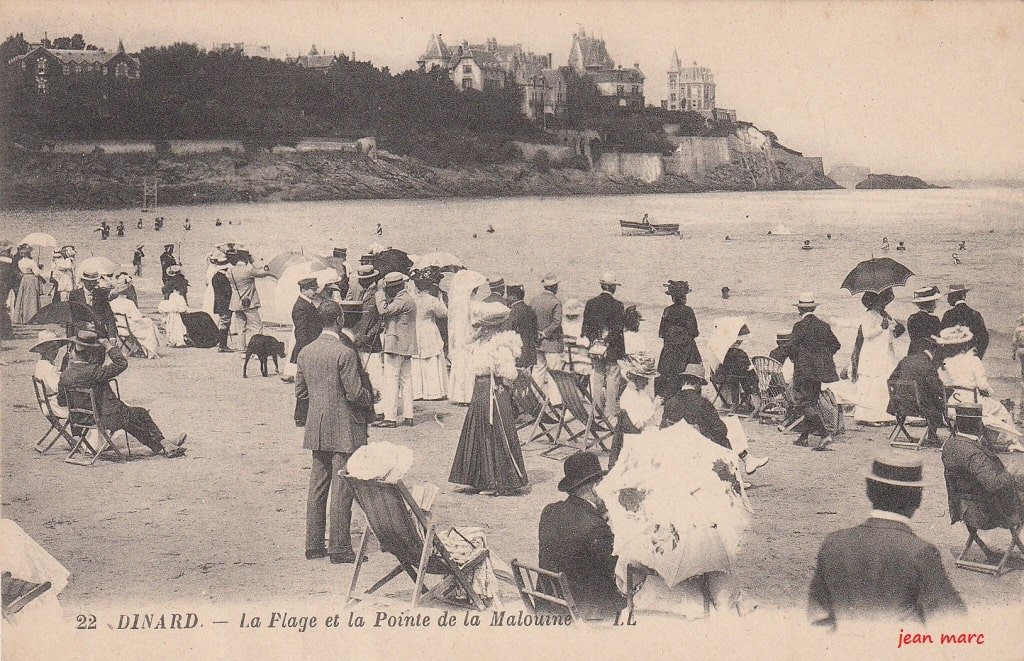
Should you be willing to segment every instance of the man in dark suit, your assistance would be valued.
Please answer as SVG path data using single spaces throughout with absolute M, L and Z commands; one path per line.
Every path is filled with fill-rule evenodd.
M 757 457 L 749 455 L 745 438 L 730 439 L 727 428 L 712 402 L 702 395 L 701 389 L 707 382 L 702 364 L 691 363 L 685 367 L 681 375 L 669 379 L 668 384 L 682 384 L 679 389 L 671 393 L 665 401 L 661 424 L 661 428 L 666 428 L 682 420 L 694 427 L 706 438 L 727 449 L 734 451 L 742 462 L 746 473 L 751 475 L 770 460 L 766 457 Z
M 871 473 L 867 477 L 867 494 L 873 508 L 867 521 L 857 526 L 832 533 L 826 538 L 818 554 L 816 567 L 809 591 L 808 616 L 813 624 L 837 628 L 841 623 L 861 619 L 876 619 L 891 626 L 909 618 L 925 625 L 937 618 L 965 614 L 964 603 L 949 580 L 936 547 L 916 536 L 910 527 L 910 519 L 920 505 L 923 488 L 921 459 L 891 454 L 874 459 Z
M 220 332 L 218 347 L 218 352 L 231 352 L 228 342 L 230 335 L 230 327 L 232 316 L 230 305 L 233 290 L 227 276 L 228 262 L 226 255 L 218 253 L 211 257 L 211 263 L 217 268 L 211 278 L 211 286 L 214 296 L 213 311 L 218 320 L 218 328 Z
M 979 312 L 968 306 L 966 300 L 967 294 L 970 290 L 966 286 L 958 284 L 959 285 L 950 285 L 947 300 L 951 308 L 943 315 L 942 322 L 943 329 L 959 325 L 968 327 L 974 335 L 975 345 L 979 358 L 984 358 L 989 342 L 989 334 L 982 316 Z
M 942 444 L 937 434 L 937 429 L 944 424 L 944 416 L 946 401 L 943 384 L 939 378 L 934 357 L 934 341 L 929 338 L 926 342 L 922 340 L 922 349 L 917 352 L 911 352 L 899 362 L 888 379 L 890 393 L 896 381 L 911 381 L 917 385 L 921 416 L 927 421 L 928 427 L 926 439 L 927 444 L 938 446 Z M 896 415 L 897 405 L 891 398 L 887 410 L 890 415 Z
M 356 338 L 357 351 L 376 391 L 380 391 L 383 386 L 383 359 L 381 335 L 382 325 L 375 298 L 378 285 L 379 273 L 372 264 L 364 263 L 359 266 L 357 272 L 357 285 L 361 295 L 362 312 L 357 324 L 353 328 Z M 376 412 L 375 421 L 383 420 L 382 405 L 379 401 L 375 406 Z
M 83 328 L 84 321 L 90 321 L 94 324 L 96 332 L 103 337 L 116 337 L 116 319 L 109 303 L 110 289 L 105 282 L 101 283 L 100 274 L 96 272 L 85 271 L 80 274 L 82 288 L 72 290 L 68 296 L 68 301 L 87 307 L 91 313 L 91 318 L 87 320 L 77 319 L 74 314 L 76 310 L 72 309 L 72 332 Z
M 161 254 L 159 259 L 161 267 L 162 284 L 166 286 L 170 275 L 167 268 L 178 263 L 173 253 L 174 249 L 174 244 L 165 244 L 163 253 Z
M 919 310 L 910 316 L 907 323 L 907 330 L 910 340 L 908 354 L 921 352 L 930 345 L 932 335 L 936 337 L 943 326 L 939 318 L 933 314 L 936 308 L 936 301 L 942 296 L 937 287 L 933 286 L 916 289 L 912 301 L 918 306 Z
M 1020 525 L 1024 516 L 1024 473 L 1011 474 L 986 440 L 979 406 L 976 416 L 968 420 L 963 413 L 957 416 L 957 433 L 943 445 L 942 456 L 951 524 L 962 520 L 969 527 L 982 530 L 1009 525 Z
M 507 285 L 506 296 L 510 306 L 509 314 L 502 325 L 502 329 L 516 332 L 522 340 L 522 351 L 516 362 L 516 367 L 532 369 L 537 362 L 538 336 L 538 322 L 536 314 L 530 306 L 525 303 L 524 285 L 517 283 Z
M 592 362 L 591 383 L 591 392 L 594 403 L 612 423 L 618 412 L 618 395 L 621 376 L 618 361 L 625 356 L 624 330 L 625 312 L 623 304 L 613 296 L 619 284 L 613 274 L 605 271 L 600 280 L 601 294 L 587 301 L 584 309 L 581 332 L 590 344 L 589 354 Z
M 549 504 L 543 510 L 539 526 L 539 567 L 548 571 L 564 573 L 575 602 L 585 619 L 612 619 L 626 606 L 626 600 L 616 587 L 615 570 L 617 559 L 613 554 L 614 536 L 602 514 L 604 504 L 594 491 L 594 486 L 602 480 L 604 474 L 597 456 L 589 452 L 577 452 L 564 461 L 564 478 L 558 483 L 558 489 L 569 494 L 565 500 Z
M 296 425 L 305 427 L 303 448 L 313 452 L 308 496 L 305 553 L 307 559 L 321 558 L 329 554 L 332 563 L 351 563 L 356 561 L 350 534 L 353 494 L 337 473 L 345 469 L 347 460 L 356 449 L 367 442 L 367 422 L 373 402 L 372 392 L 367 388 L 356 351 L 341 338 L 344 316 L 341 307 L 332 301 L 322 304 L 317 310 L 323 330 L 319 337 L 300 351 L 295 384 L 296 400 Z M 328 547 L 324 546 L 328 493 L 331 497 L 331 514 Z
M 318 337 L 322 331 L 316 307 L 313 302 L 313 298 L 316 294 L 318 289 L 318 282 L 316 278 L 304 278 L 298 281 L 299 294 L 293 306 L 291 314 L 293 325 L 294 344 L 289 361 L 290 365 L 295 365 L 300 351 Z M 282 380 L 291 383 L 294 379 L 294 375 L 287 373 L 281 376 Z
M 58 402 L 61 406 L 74 406 L 84 408 L 90 406 L 90 402 L 75 400 L 69 403 L 69 391 L 75 389 L 89 389 L 93 391 L 99 408 L 99 422 L 103 428 L 110 431 L 123 430 L 147 447 L 156 455 L 162 455 L 169 458 L 180 457 L 186 452 L 183 446 L 187 435 L 181 434 L 171 440 L 169 448 L 164 445 L 165 436 L 145 408 L 128 406 L 115 395 L 109 382 L 127 369 L 129 363 L 114 340 L 99 337 L 95 331 L 81 330 L 74 336 L 72 356 L 59 381 Z M 105 357 L 109 357 L 110 363 L 105 365 Z
M 663 347 L 658 362 L 659 377 L 655 379 L 655 391 L 657 395 L 666 396 L 664 385 L 672 383 L 671 377 L 680 374 L 688 364 L 701 363 L 701 356 L 694 340 L 699 334 L 697 321 L 693 310 L 686 304 L 687 296 L 690 291 L 689 282 L 669 280 L 666 284 L 666 292 L 671 298 L 672 304 L 664 309 L 659 329 L 659 336 L 663 341 Z
M 794 367 L 793 383 L 795 402 L 794 406 L 805 418 L 800 436 L 794 444 L 804 447 L 808 445 L 808 437 L 811 432 L 821 436 L 822 440 L 815 450 L 824 450 L 833 440 L 816 409 L 821 392 L 822 383 L 831 383 L 839 380 L 834 361 L 834 354 L 842 347 L 828 324 L 813 314 L 817 307 L 813 294 L 804 292 L 795 305 L 801 317 L 790 332 L 790 340 L 782 347 L 784 355 L 792 360 Z

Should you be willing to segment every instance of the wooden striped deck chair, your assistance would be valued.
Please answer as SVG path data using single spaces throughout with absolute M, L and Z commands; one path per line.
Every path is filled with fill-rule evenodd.
M 45 384 L 38 378 L 33 375 L 32 379 L 37 403 L 42 414 L 49 424 L 49 427 L 41 438 L 34 444 L 34 449 L 41 454 L 49 450 L 60 438 L 64 439 L 70 449 L 74 447 L 76 439 L 72 437 L 69 431 L 69 418 L 58 416 L 54 409 L 51 396 L 47 394 Z
M 602 450 L 609 451 L 605 441 L 614 435 L 614 428 L 601 411 L 597 410 L 596 406 L 584 396 L 574 374 L 566 371 L 552 370 L 548 372 L 556 385 L 562 400 L 555 431 L 554 446 L 540 455 L 560 461 L 577 450 L 588 450 L 596 443 Z M 562 441 L 562 432 L 568 436 Z
M 401 481 L 390 483 L 377 480 L 362 480 L 340 472 L 339 474 L 353 491 L 354 497 L 366 516 L 367 522 L 356 557 L 356 563 L 346 598 L 347 603 L 364 600 L 404 571 L 415 584 L 410 604 L 415 609 L 421 602 L 433 599 L 450 600 L 460 598 L 479 611 L 486 608 L 484 600 L 472 587 L 472 573 L 488 556 L 489 550 L 481 549 L 462 565 L 457 564 L 438 538 L 435 525 L 430 519 L 430 515 L 421 508 Z M 355 592 L 371 531 L 378 541 L 382 551 L 393 555 L 399 561 L 396 566 L 364 592 Z M 429 574 L 442 578 L 433 587 L 428 588 L 425 581 Z M 394 602 L 397 600 L 376 596 L 377 600 Z M 401 608 L 409 605 L 401 602 Z
M 103 453 L 113 453 L 115 460 L 123 462 L 125 458 L 113 441 L 111 432 L 103 428 L 100 422 L 100 407 L 93 389 L 89 388 L 66 389 L 64 399 L 67 403 L 71 430 L 76 442 L 64 461 L 75 465 L 92 466 Z M 116 380 L 111 380 L 110 384 L 119 400 L 120 398 Z M 127 432 L 124 433 L 128 456 L 132 456 Z
M 927 429 L 916 439 L 907 428 L 907 418 L 912 417 L 922 417 L 919 390 L 915 381 L 897 380 L 889 385 L 889 398 L 895 412 L 896 423 L 889 437 L 890 445 L 895 448 L 915 450 L 925 449 L 924 442 L 927 435 Z M 906 437 L 906 441 L 898 440 L 902 437 Z
M 564 573 L 553 572 L 521 563 L 516 558 L 510 562 L 519 593 L 528 612 L 532 614 L 539 613 L 561 615 L 568 617 L 574 622 L 584 622 L 583 618 L 579 612 Z

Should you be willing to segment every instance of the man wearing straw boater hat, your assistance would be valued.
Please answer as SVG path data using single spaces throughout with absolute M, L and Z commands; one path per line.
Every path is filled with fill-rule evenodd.
M 153 420 L 148 410 L 142 407 L 128 406 L 116 396 L 108 383 L 128 368 L 128 362 L 115 340 L 100 337 L 92 330 L 79 330 L 72 340 L 73 349 L 71 359 L 67 367 L 61 375 L 58 402 L 63 406 L 69 404 L 65 398 L 67 392 L 74 389 L 91 389 L 98 403 L 100 424 L 109 431 L 124 430 L 155 454 L 171 458 L 184 456 L 186 434 L 180 434 L 170 441 L 170 446 L 164 446 L 165 436 Z M 109 364 L 105 364 L 104 356 L 109 358 Z
M 788 342 L 781 347 L 781 353 L 793 361 L 794 369 L 793 383 L 795 406 L 804 417 L 803 427 L 795 445 L 807 447 L 809 434 L 814 433 L 822 437 L 822 441 L 813 449 L 824 450 L 833 440 L 817 410 L 817 404 L 821 394 L 823 383 L 831 383 L 839 380 L 834 361 L 834 356 L 842 346 L 828 324 L 813 314 L 818 306 L 813 293 L 803 292 L 794 305 L 802 318 L 794 324 Z
M 373 255 L 364 255 L 357 270 L 357 282 L 361 292 L 361 313 L 353 330 L 356 336 L 356 347 L 363 365 L 376 391 L 381 392 L 384 386 L 381 334 L 382 327 L 379 313 L 376 304 L 376 292 L 379 286 L 380 272 L 372 265 Z M 376 415 L 374 420 L 383 421 L 383 404 L 378 400 L 375 404 Z
M 967 305 L 966 298 L 970 289 L 961 284 L 950 285 L 947 300 L 951 308 L 943 315 L 942 322 L 943 329 L 955 326 L 966 326 L 973 333 L 978 357 L 983 359 L 989 343 L 989 334 L 981 314 Z
M 566 459 L 563 466 L 564 476 L 557 486 L 558 490 L 568 494 L 567 499 L 546 505 L 542 513 L 539 526 L 539 565 L 541 569 L 564 574 L 577 606 L 585 619 L 612 619 L 627 603 L 616 587 L 615 572 L 617 557 L 613 555 L 614 536 L 602 513 L 606 506 L 593 489 L 605 476 L 597 455 L 590 452 L 577 452 Z
M 487 283 L 491 293 L 484 299 L 484 302 L 498 302 L 508 306 L 509 304 L 505 297 L 506 293 L 506 284 L 504 278 L 499 276 L 496 276 L 487 278 Z
M 561 370 L 563 365 L 562 354 L 564 349 L 563 332 L 563 313 L 562 304 L 557 295 L 559 284 L 559 277 L 553 273 L 547 273 L 541 281 L 542 291 L 530 301 L 529 305 L 537 317 L 539 341 L 536 364 L 533 369 L 533 379 L 546 393 L 552 404 L 556 406 L 561 405 L 562 401 L 556 386 L 549 376 L 549 370 Z
M 915 290 L 912 301 L 920 309 L 908 318 L 907 329 L 910 340 L 908 354 L 918 353 L 931 346 L 931 337 L 938 334 L 942 327 L 941 321 L 934 313 L 938 299 L 942 297 L 938 287 L 930 286 Z
M 866 491 L 872 507 L 869 518 L 860 525 L 828 534 L 821 547 L 809 592 L 808 616 L 813 624 L 834 627 L 860 619 L 878 619 L 892 625 L 912 617 L 923 624 L 940 617 L 965 614 L 964 603 L 947 576 L 938 549 L 915 535 L 911 528 L 911 518 L 920 505 L 924 486 L 922 461 L 915 456 L 890 452 L 873 459 L 871 471 L 866 476 Z
M 383 328 L 382 343 L 384 366 L 384 381 L 381 390 L 385 419 L 374 426 L 398 427 L 398 402 L 401 395 L 403 424 L 412 427 L 414 411 L 411 368 L 412 356 L 417 355 L 416 330 L 416 303 L 405 287 L 408 277 L 399 271 L 392 271 L 383 277 L 383 289 L 375 292 L 375 301 Z
M 604 272 L 599 282 L 602 293 L 586 302 L 583 314 L 582 334 L 589 342 L 588 354 L 592 361 L 591 392 L 594 404 L 612 422 L 618 414 L 618 397 L 620 378 L 619 360 L 625 356 L 625 340 L 624 336 L 625 310 L 623 303 L 613 296 L 620 283 L 611 272 Z

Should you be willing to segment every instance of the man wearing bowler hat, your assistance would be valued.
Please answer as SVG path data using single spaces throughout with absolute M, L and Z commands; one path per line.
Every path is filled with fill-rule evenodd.
M 542 513 L 539 526 L 539 567 L 548 571 L 564 573 L 577 606 L 585 619 L 611 619 L 625 607 L 626 601 L 617 588 L 614 575 L 617 558 L 613 554 L 614 536 L 603 515 L 604 504 L 593 490 L 605 474 L 596 455 L 590 452 L 576 452 L 564 461 L 564 477 L 558 484 L 558 489 L 568 494 L 567 499 L 546 505 Z
M 405 287 L 407 276 L 397 271 L 392 271 L 383 277 L 383 289 L 375 292 L 375 303 L 383 325 L 382 342 L 384 365 L 384 380 L 382 390 L 384 421 L 377 422 L 375 426 L 392 428 L 398 426 L 398 400 L 401 395 L 403 421 L 405 425 L 412 426 L 414 414 L 411 369 L 411 357 L 417 354 L 416 331 L 416 303 Z
M 938 299 L 942 297 L 938 287 L 930 286 L 916 289 L 911 301 L 920 309 L 908 317 L 907 330 L 910 341 L 908 355 L 921 352 L 931 345 L 931 337 L 937 335 L 942 328 L 942 324 L 939 318 L 934 314 Z
M 966 299 L 970 289 L 961 284 L 950 285 L 947 300 L 951 308 L 944 313 L 942 320 L 942 329 L 949 328 L 955 326 L 967 326 L 973 334 L 975 339 L 975 347 L 979 358 L 983 359 L 989 343 L 989 334 L 982 316 L 979 312 L 968 306 Z
M 924 486 L 922 461 L 915 456 L 890 452 L 874 459 L 870 473 L 866 475 L 866 489 L 872 508 L 869 518 L 858 526 L 831 533 L 826 538 L 818 554 L 816 567 L 809 591 L 808 617 L 813 624 L 836 628 L 842 623 L 859 620 L 877 619 L 893 626 L 905 620 L 915 620 L 923 625 L 937 618 L 965 614 L 964 603 L 946 575 L 938 548 L 915 535 L 911 528 L 911 518 L 920 505 Z
M 605 271 L 600 280 L 601 294 L 587 301 L 583 312 L 582 334 L 589 342 L 588 353 L 592 360 L 591 391 L 594 404 L 613 424 L 618 412 L 618 401 L 620 378 L 619 360 L 625 356 L 624 330 L 625 322 L 624 305 L 613 296 L 619 283 L 612 273 Z
M 184 433 L 171 440 L 169 448 L 164 445 L 165 436 L 153 420 L 148 410 L 141 407 L 128 406 L 116 396 L 108 383 L 128 368 L 128 362 L 115 340 L 100 337 L 92 330 L 79 330 L 72 340 L 73 351 L 70 362 L 60 377 L 58 401 L 61 406 L 68 406 L 67 393 L 75 389 L 92 389 L 99 408 L 99 423 L 105 429 L 111 431 L 124 430 L 156 454 L 170 458 L 184 456 L 185 450 L 182 446 L 186 438 Z M 76 401 L 75 406 L 83 406 L 84 402 Z M 105 365 L 105 356 L 111 360 Z

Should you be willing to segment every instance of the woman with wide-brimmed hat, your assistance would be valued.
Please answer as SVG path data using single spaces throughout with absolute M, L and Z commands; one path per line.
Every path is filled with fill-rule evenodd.
M 662 399 L 654 394 L 653 382 L 659 375 L 654 358 L 646 352 L 635 352 L 626 356 L 619 364 L 626 381 L 626 385 L 619 399 L 620 412 L 614 431 L 613 441 L 609 456 L 609 469 L 614 465 L 622 449 L 626 435 L 635 435 L 647 428 L 658 428 L 661 421 Z
M 1024 452 L 1021 442 L 1021 433 L 1017 430 L 1009 413 L 1000 401 L 993 396 L 983 364 L 974 347 L 974 335 L 967 326 L 953 326 L 945 329 L 933 338 L 938 348 L 936 359 L 941 360 L 939 376 L 945 386 L 953 389 L 948 401 L 955 418 L 955 405 L 980 403 L 982 410 L 982 418 L 990 439 L 995 445 L 1007 447 L 1010 451 Z M 999 442 L 1002 435 L 1009 437 L 1009 441 Z
M 473 308 L 473 333 L 468 346 L 475 378 L 471 400 L 464 422 L 449 478 L 450 482 L 467 485 L 476 491 L 496 495 L 514 495 L 529 483 L 515 423 L 509 386 L 518 376 L 516 360 L 522 350 L 522 339 L 513 331 L 501 331 L 502 326 L 509 313 L 508 307 L 501 303 L 477 302 Z
M 442 400 L 446 398 L 448 374 L 444 353 L 444 344 L 440 329 L 447 324 L 448 309 L 436 291 L 435 273 L 425 270 L 416 273 L 413 279 L 415 287 L 417 354 L 412 357 L 411 366 L 413 399 L 418 400 Z
M 687 296 L 691 290 L 687 281 L 670 280 L 665 284 L 666 294 L 670 296 L 673 303 L 664 309 L 659 329 L 659 336 L 663 341 L 663 347 L 658 360 L 658 370 L 662 376 L 656 381 L 655 389 L 659 394 L 664 395 L 668 377 L 680 375 L 688 364 L 702 362 L 695 340 L 699 333 L 697 321 L 693 310 L 686 304 Z
M 851 361 L 851 377 L 856 386 L 856 404 L 853 417 L 860 424 L 876 425 L 891 424 L 895 422 L 895 418 L 887 412 L 889 397 L 887 380 L 895 368 L 896 358 L 893 343 L 904 331 L 904 327 L 893 319 L 884 308 L 893 300 L 892 289 L 886 289 L 880 295 L 870 291 L 863 294 L 862 303 L 866 309 L 861 317 Z

